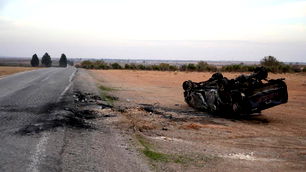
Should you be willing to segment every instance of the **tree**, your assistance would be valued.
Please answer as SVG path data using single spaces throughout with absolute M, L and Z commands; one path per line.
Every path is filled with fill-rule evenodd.
M 265 57 L 260 61 L 261 65 L 268 67 L 277 66 L 282 64 L 282 63 L 278 61 L 275 57 L 271 56 L 267 56 Z
M 159 66 L 159 70 L 164 71 L 170 70 L 169 69 L 169 67 L 170 65 L 166 63 L 160 63 Z
M 208 67 L 209 66 L 207 62 L 201 61 L 197 63 L 196 67 L 198 71 L 207 71 Z
M 82 61 L 80 65 L 82 68 L 89 69 L 93 69 L 94 67 L 94 66 L 93 62 L 92 62 L 88 60 L 84 61 Z
M 122 69 L 121 65 L 117 63 L 112 63 L 114 64 L 111 64 L 112 69 Z
M 187 70 L 189 71 L 193 71 L 197 69 L 196 68 L 195 64 L 189 63 L 187 66 Z
M 278 61 L 275 57 L 271 56 L 267 56 L 263 58 L 260 62 L 260 64 L 266 68 L 269 72 L 277 73 L 280 72 L 284 72 L 284 73 L 288 72 L 292 70 L 290 66 L 285 64 L 282 62 Z
M 60 59 L 59 62 L 59 66 L 62 67 L 67 67 L 67 59 L 65 54 L 62 54 Z
M 51 67 L 52 63 L 52 62 L 51 58 L 47 52 L 43 55 L 41 62 L 42 64 L 43 65 L 47 67 Z
M 109 69 L 110 68 L 109 64 L 102 60 L 99 60 L 95 62 L 95 66 L 98 66 L 95 68 L 102 69 Z
M 35 54 L 32 56 L 31 65 L 32 67 L 36 67 L 39 66 L 39 60 L 37 54 Z
M 186 71 L 187 69 L 187 65 L 185 64 L 183 64 L 180 68 L 181 71 Z

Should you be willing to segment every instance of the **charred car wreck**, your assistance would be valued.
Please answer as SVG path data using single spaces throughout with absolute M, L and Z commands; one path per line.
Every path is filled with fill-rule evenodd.
M 268 74 L 266 69 L 258 66 L 252 74 L 248 75 L 241 75 L 234 79 L 229 79 L 225 77 L 220 73 L 214 73 L 210 79 L 206 81 L 197 83 L 189 80 L 184 82 L 183 85 L 185 102 L 190 106 L 196 109 L 216 114 L 246 114 L 259 113 L 263 110 L 288 102 L 287 84 L 283 80 L 285 78 L 267 80 Z

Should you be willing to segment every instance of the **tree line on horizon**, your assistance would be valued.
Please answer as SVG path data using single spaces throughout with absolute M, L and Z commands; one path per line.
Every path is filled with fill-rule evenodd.
M 253 72 L 256 67 L 261 66 L 265 67 L 269 72 L 276 73 L 283 73 L 302 72 L 306 72 L 306 66 L 302 66 L 297 64 L 286 64 L 278 60 L 273 56 L 266 56 L 261 60 L 259 65 L 247 65 L 242 63 L 238 64 L 225 65 L 219 68 L 215 65 L 208 64 L 207 62 L 201 61 L 195 64 L 191 63 L 180 65 L 173 65 L 166 63 L 155 64 L 153 65 L 137 64 L 133 63 L 121 65 L 118 63 L 107 63 L 102 60 L 92 61 L 87 60 L 83 61 L 75 66 L 78 67 L 88 69 L 116 69 L 139 70 L 144 70 L 167 71 L 188 71 L 193 72 L 191 71 L 206 72 L 218 72 L 216 71 L 225 72 Z
M 205 62 L 200 62 L 197 64 L 192 64 L 192 63 L 180 66 L 168 64 L 169 63 L 164 63 L 149 65 L 131 63 L 129 64 L 121 65 L 118 63 L 107 63 L 101 60 L 96 61 L 92 61 L 86 60 L 87 61 L 82 61 L 81 64 L 75 66 L 78 67 L 88 69 L 120 69 L 139 70 L 147 70 L 166 71 L 176 71 L 181 70 L 196 71 L 194 70 L 201 71 L 213 71 L 211 72 L 218 71 L 216 67 Z
M 50 55 L 46 52 L 43 56 L 41 60 L 41 65 L 45 67 L 51 67 L 52 63 L 52 61 Z M 62 67 L 67 67 L 68 62 L 67 58 L 65 54 L 62 54 L 59 61 L 59 66 Z M 31 62 L 30 62 L 32 67 L 38 67 L 39 65 L 40 60 L 39 59 L 37 55 L 38 54 L 34 54 L 32 57 Z

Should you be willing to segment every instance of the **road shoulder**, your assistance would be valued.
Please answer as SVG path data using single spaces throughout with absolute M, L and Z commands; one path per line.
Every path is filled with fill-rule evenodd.
M 79 130 L 72 128 L 65 128 L 64 144 L 62 152 L 62 170 L 65 171 L 150 171 L 149 167 L 146 164 L 141 158 L 136 150 L 129 146 L 130 138 L 114 127 L 109 122 L 111 115 L 105 107 L 101 111 L 101 106 L 92 106 L 93 109 L 100 109 L 100 111 L 95 119 L 90 120 L 90 124 L 95 127 L 92 129 Z M 100 93 L 94 80 L 86 71 L 81 69 L 77 73 L 74 79 L 71 92 L 72 94 L 76 92 L 84 94 L 91 97 L 98 96 Z M 74 97 L 76 100 L 76 95 L 70 95 L 70 97 Z

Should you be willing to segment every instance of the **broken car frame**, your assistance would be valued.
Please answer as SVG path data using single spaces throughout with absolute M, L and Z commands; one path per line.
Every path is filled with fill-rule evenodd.
M 287 86 L 283 78 L 267 80 L 268 72 L 264 67 L 258 67 L 251 75 L 241 75 L 234 79 L 229 79 L 225 77 L 220 73 L 214 73 L 210 79 L 206 81 L 197 83 L 189 80 L 184 82 L 183 85 L 185 102 L 190 106 L 196 109 L 216 114 L 245 114 L 260 113 L 261 111 L 287 102 L 288 98 Z

